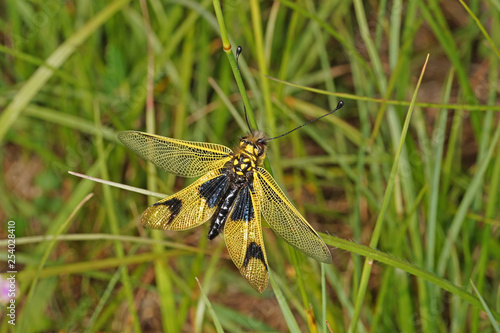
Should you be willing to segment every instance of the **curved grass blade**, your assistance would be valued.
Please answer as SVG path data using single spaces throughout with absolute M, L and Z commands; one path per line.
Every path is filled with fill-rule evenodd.
M 277 282 L 274 277 L 274 273 L 269 269 L 269 275 L 271 284 L 277 300 L 286 322 L 288 327 L 289 331 L 293 333 L 301 333 L 300 329 L 286 300 Z
M 212 306 L 210 301 L 203 291 L 202 287 L 197 277 L 196 280 L 200 289 L 201 295 L 210 313 L 214 323 L 217 332 L 224 332 L 224 331 L 220 322 Z
M 370 247 L 359 244 L 326 234 L 320 234 L 325 243 L 331 246 L 363 256 L 370 260 L 370 262 L 377 261 L 402 270 L 430 282 L 443 289 L 459 297 L 472 305 L 480 307 L 482 306 L 480 300 L 470 293 L 450 282 L 425 269 L 415 265 L 403 259 L 398 258 Z M 496 312 L 491 312 L 496 319 L 500 319 L 500 314 Z
M 0 143 L 10 127 L 33 98 L 53 75 L 54 73 L 53 69 L 58 69 L 78 48 L 93 33 L 112 16 L 131 0 L 116 0 L 107 6 L 79 30 L 70 37 L 53 52 L 46 61 L 46 66 L 40 66 L 21 88 L 12 101 L 5 109 L 0 116 Z
M 90 193 L 76 206 L 70 215 L 66 220 L 59 228 L 54 236 L 52 240 L 48 245 L 39 264 L 29 290 L 26 300 L 25 299 L 24 313 L 28 313 L 31 299 L 33 295 L 39 279 L 43 268 L 57 240 L 57 236 L 62 233 L 65 228 L 84 204 L 93 196 L 93 193 Z M 24 332 L 26 320 L 21 321 L 21 327 L 20 331 Z M 28 316 L 23 317 L 28 319 Z
M 411 101 L 402 131 L 389 178 L 389 179 L 380 210 L 379 214 L 377 218 L 369 246 L 375 248 L 378 244 L 385 218 L 385 214 L 388 208 L 390 200 L 399 168 L 399 162 L 403 149 L 411 118 L 414 108 L 419 88 L 423 78 L 429 57 L 429 53 L 425 61 Z M 354 315 L 351 324 L 349 328 L 349 332 L 355 332 L 360 315 L 366 290 L 368 285 L 368 281 L 371 274 L 372 263 L 367 258 L 363 266 L 361 280 L 356 298 Z
M 500 333 L 500 328 L 487 304 L 484 300 L 479 292 L 476 287 L 472 280 L 470 280 L 472 286 L 480 301 L 483 306 L 484 311 L 487 313 L 489 319 L 492 324 L 492 325 L 495 330 L 495 332 Z

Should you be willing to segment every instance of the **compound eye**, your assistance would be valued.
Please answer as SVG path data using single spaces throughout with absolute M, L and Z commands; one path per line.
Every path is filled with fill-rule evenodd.
M 264 146 L 263 142 L 258 141 L 257 140 L 256 145 L 258 152 L 258 156 L 261 156 L 264 152 Z

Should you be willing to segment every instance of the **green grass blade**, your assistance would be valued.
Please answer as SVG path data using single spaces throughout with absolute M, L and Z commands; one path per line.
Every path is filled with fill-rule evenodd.
M 87 39 L 103 24 L 112 16 L 128 3 L 131 0 L 116 0 L 108 5 L 77 32 L 56 49 L 46 61 L 47 66 L 40 66 L 23 86 L 16 95 L 12 101 L 0 115 L 0 142 L 2 142 L 6 133 L 10 127 L 16 120 L 24 109 L 54 73 L 52 68 L 59 68 L 77 49 L 83 42 Z
M 395 268 L 400 269 L 427 281 L 459 297 L 465 301 L 475 306 L 481 307 L 481 302 L 472 294 L 437 275 L 405 260 L 401 259 L 366 246 L 326 234 L 321 234 L 321 236 L 328 245 L 366 257 L 371 264 L 375 261 L 381 262 Z M 492 312 L 495 318 L 500 319 L 500 314 L 496 312 Z
M 282 291 L 274 277 L 274 273 L 269 269 L 269 274 L 270 280 L 274 293 L 286 322 L 288 330 L 293 333 L 299 333 L 301 332 L 293 314 Z
M 500 328 L 491 311 L 487 304 L 482 297 L 480 293 L 477 289 L 475 285 L 471 279 L 470 281 L 472 286 L 481 303 L 483 308 L 487 314 L 490 321 L 495 331 L 495 332 L 500 333 Z
M 210 301 L 203 291 L 202 287 L 198 279 L 196 278 L 201 294 L 202 297 L 210 313 L 215 326 L 217 332 L 224 332 L 223 328 L 217 315 L 214 310 Z
M 380 104 L 385 103 L 389 105 L 402 106 L 410 106 L 412 101 L 394 100 L 388 100 L 366 96 L 360 96 L 353 94 L 336 92 L 332 92 L 321 89 L 296 84 L 275 78 L 269 77 L 271 80 L 304 90 L 314 92 L 320 94 L 337 96 L 339 98 L 347 100 L 352 100 L 372 102 Z M 413 105 L 423 108 L 439 108 L 457 110 L 480 111 L 500 111 L 500 106 L 494 105 L 483 105 L 461 104 L 446 104 L 438 103 L 417 102 Z
M 93 195 L 93 193 L 90 193 L 76 206 L 70 215 L 66 220 L 59 228 L 48 245 L 45 250 L 42 258 L 35 273 L 25 302 L 24 313 L 31 311 L 30 304 L 34 292 L 41 275 L 44 266 L 49 256 L 57 241 L 57 237 L 66 229 L 70 222 L 76 214 L 81 208 Z M 23 332 L 26 325 L 26 320 L 21 320 L 21 326 L 20 331 Z
M 429 56 L 428 55 L 419 78 L 405 121 L 401 135 L 400 141 L 395 156 L 389 179 L 380 210 L 370 242 L 370 247 L 376 247 L 380 237 L 385 216 L 390 200 L 395 181 L 395 179 L 399 169 L 399 161 L 408 130 L 410 121 L 417 95 L 425 70 Z M 358 293 L 356 298 L 354 315 L 348 332 L 355 332 L 360 315 L 363 302 L 369 278 L 371 272 L 372 262 L 367 259 L 364 264 Z
M 437 142 L 434 160 L 434 165 L 432 179 L 430 186 L 429 206 L 429 210 L 427 230 L 427 245 L 426 250 L 427 260 L 427 269 L 431 270 L 434 269 L 436 238 L 436 227 L 438 215 L 439 189 L 439 183 L 441 172 L 441 168 L 444 145 L 444 140 L 446 127 L 447 113 L 446 109 L 442 109 L 438 124 L 437 126 L 436 137 L 441 139 Z M 452 70 L 449 74 L 446 84 L 444 96 L 444 102 L 447 103 L 450 95 L 454 71 Z
M 477 17 L 467 5 L 463 0 L 459 0 L 462 5 L 466 10 L 468 13 L 474 20 L 493 50 L 498 58 L 499 60 L 500 58 L 500 52 L 489 35 L 486 30 Z
M 131 283 L 129 273 L 126 269 L 121 269 L 121 281 L 125 290 L 125 293 L 128 304 L 128 311 L 131 318 L 133 327 L 136 332 L 141 332 L 141 328 L 137 312 L 134 301 L 134 292 Z M 115 200 L 113 197 L 110 186 L 103 186 L 104 202 L 108 219 L 111 232 L 116 235 L 120 235 L 120 228 L 115 208 Z M 105 180 L 110 179 L 109 175 L 108 166 L 106 162 L 107 156 L 101 131 L 98 131 L 98 135 L 96 135 L 95 140 L 100 163 L 100 169 L 101 177 Z M 122 242 L 115 241 L 114 246 L 115 252 L 119 259 L 125 258 L 126 254 Z M 100 111 L 98 106 L 96 105 L 94 109 L 95 125 L 98 130 L 100 129 Z
M 467 211 L 472 203 L 484 179 L 485 174 L 493 155 L 497 148 L 500 137 L 500 126 L 497 126 L 487 152 L 484 157 L 480 162 L 477 171 L 465 193 L 454 218 L 448 231 L 447 236 L 437 263 L 437 271 L 439 275 L 443 275 L 447 266 L 450 253 L 467 215 Z

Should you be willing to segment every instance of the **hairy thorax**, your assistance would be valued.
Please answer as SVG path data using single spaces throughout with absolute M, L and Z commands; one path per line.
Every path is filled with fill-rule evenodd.
M 239 145 L 235 150 L 233 157 L 228 163 L 227 167 L 232 171 L 237 179 L 251 181 L 254 172 L 256 168 L 262 165 L 265 158 L 266 144 L 265 138 L 262 132 L 255 131 L 247 136 L 240 139 Z

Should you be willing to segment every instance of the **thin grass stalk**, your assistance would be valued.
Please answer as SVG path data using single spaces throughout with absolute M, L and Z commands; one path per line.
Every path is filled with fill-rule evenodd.
M 216 313 L 213 308 L 209 298 L 204 294 L 202 286 L 198 279 L 196 279 L 197 282 L 203 299 L 206 305 L 213 320 L 215 328 L 218 333 L 224 332 L 220 321 Z
M 378 103 L 386 103 L 389 105 L 410 107 L 411 102 L 402 100 L 388 100 L 381 98 L 376 98 L 346 93 L 333 92 L 301 85 L 278 79 L 273 77 L 269 77 L 271 80 L 303 90 L 314 92 L 319 94 L 332 95 L 345 100 L 354 100 Z M 500 111 L 500 106 L 492 105 L 483 105 L 461 104 L 446 104 L 438 103 L 416 102 L 415 106 L 422 108 L 444 108 L 454 110 L 459 110 L 466 109 L 469 111 Z
M 448 113 L 446 109 L 442 109 L 436 128 L 436 132 L 435 136 L 439 138 L 435 148 L 434 167 L 430 186 L 429 209 L 427 218 L 428 222 L 426 229 L 426 237 L 427 241 L 426 254 L 426 268 L 429 270 L 434 270 L 436 238 L 436 229 L 438 212 L 439 194 L 439 184 L 441 172 L 441 168 L 445 137 L 446 123 Z M 454 76 L 454 71 L 452 68 L 447 78 L 443 94 L 443 99 L 446 104 L 450 97 L 452 83 Z
M 375 261 L 381 262 L 390 266 L 406 271 L 406 272 L 424 280 L 428 281 L 445 290 L 455 295 L 474 306 L 482 307 L 481 303 L 478 298 L 473 295 L 462 288 L 439 276 L 405 260 L 393 256 L 374 249 L 370 247 L 351 242 L 334 236 L 324 234 L 320 234 L 326 244 L 363 256 L 370 260 L 371 264 Z M 498 320 L 500 320 L 500 313 L 492 311 L 494 317 Z
M 274 272 L 271 270 L 269 270 L 269 276 L 272 287 L 275 295 L 288 327 L 289 331 L 293 333 L 300 333 L 299 327 L 283 293 L 278 283 L 275 279 Z
M 161 256 L 165 253 L 164 248 L 159 244 L 153 244 L 154 253 L 159 255 L 158 259 L 154 261 L 155 274 L 160 304 L 160 311 L 162 315 L 163 330 L 166 332 L 173 332 L 177 330 L 177 320 L 168 317 L 176 310 L 175 299 L 169 296 L 173 294 L 172 284 L 165 261 Z M 155 59 L 152 46 L 152 35 L 148 9 L 145 0 L 140 1 L 147 42 L 147 66 L 145 103 L 146 108 L 145 112 L 146 122 L 146 131 L 152 133 L 156 133 L 156 126 L 154 104 L 154 87 Z M 158 188 L 156 180 L 156 168 L 153 163 L 147 162 L 147 188 L 152 191 L 157 191 Z M 153 239 L 159 241 L 163 239 L 163 232 L 154 229 L 151 233 Z M 148 203 L 153 204 L 155 200 L 148 196 Z
M 130 280 L 130 277 L 127 269 L 121 269 L 121 280 L 123 284 L 128 305 L 128 310 L 129 314 L 132 319 L 132 324 L 136 332 L 141 332 L 141 328 L 137 312 L 134 301 L 134 295 Z M 120 234 L 120 229 L 114 203 L 117 200 L 114 200 L 111 192 L 111 188 L 105 185 L 103 188 L 104 201 L 106 210 L 106 214 L 108 218 L 111 232 L 116 235 Z M 100 162 L 101 175 L 104 180 L 108 180 L 110 179 L 106 161 L 106 157 L 102 135 L 98 134 L 95 140 Z M 115 252 L 120 260 L 125 257 L 125 251 L 122 243 L 115 240 L 114 245 Z M 100 112 L 97 103 L 94 108 L 94 113 L 95 125 L 98 130 L 100 127 Z
M 472 202 L 482 182 L 491 159 L 500 139 L 500 123 L 497 123 L 497 126 L 490 144 L 490 146 L 484 157 L 479 163 L 478 169 L 465 193 L 455 216 L 447 233 L 447 236 L 443 245 L 442 248 L 437 265 L 437 271 L 439 275 L 443 275 L 446 269 L 451 250 L 456 239 L 460 231 L 462 225 L 465 220 L 466 213 Z
M 231 44 L 229 40 L 228 34 L 225 26 L 224 19 L 221 6 L 219 0 L 213 0 L 214 9 L 219 27 L 222 40 L 223 44 L 223 49 L 227 56 L 234 76 L 245 106 L 249 123 L 254 130 L 258 128 L 255 117 L 250 104 L 243 81 L 237 66 L 235 57 L 231 50 L 232 50 Z
M 30 303 L 39 280 L 42 276 L 42 271 L 49 256 L 57 241 L 57 237 L 66 229 L 70 222 L 83 205 L 94 195 L 90 193 L 74 208 L 72 212 L 66 220 L 58 229 L 53 238 L 51 242 L 47 245 L 42 258 L 35 272 L 34 277 L 31 283 L 29 291 L 25 301 L 24 310 L 23 308 L 24 316 L 20 318 L 22 318 L 20 328 L 20 332 L 24 332 L 26 324 L 26 318 L 29 317 L 25 314 L 30 312 Z
M 332 26 L 328 24 L 306 9 L 289 0 L 280 0 L 280 3 L 292 9 L 301 15 L 314 21 L 324 30 L 329 34 L 343 46 L 347 50 L 349 54 L 355 57 L 360 63 L 365 70 L 371 75 L 370 67 L 364 58 L 360 54 L 357 50 L 355 46 L 340 35 Z
M 370 242 L 370 247 L 375 248 L 377 247 L 381 232 L 385 216 L 387 210 L 394 185 L 396 176 L 399 168 L 399 160 L 401 155 L 408 130 L 411 117 L 414 108 L 414 104 L 417 97 L 417 93 L 423 77 L 429 56 L 428 54 L 415 90 L 405 121 L 401 135 L 399 145 L 396 152 L 394 161 L 386 190 L 382 204 Z M 373 261 L 367 259 L 364 264 L 361 279 L 360 285 L 356 299 L 355 306 L 355 312 L 351 324 L 349 328 L 349 332 L 355 332 L 360 315 L 363 302 L 370 274 Z
M 484 227 L 481 237 L 481 251 L 477 265 L 477 276 L 476 280 L 478 293 L 482 293 L 485 284 L 488 261 L 488 257 L 491 252 L 492 230 L 492 226 L 488 224 L 484 226 Z M 485 215 L 486 218 L 494 218 L 495 212 L 499 201 L 500 171 L 500 155 L 498 152 L 491 171 L 491 178 Z M 474 308 L 472 313 L 471 328 L 471 332 L 475 333 L 479 332 L 479 327 L 480 317 L 478 308 Z M 494 82 L 497 82 L 498 78 L 498 62 L 491 57 L 492 61 L 490 75 L 490 82 L 494 87 Z M 488 104 L 493 104 L 497 96 L 496 90 L 491 89 L 490 92 Z M 495 18 L 493 26 L 499 26 L 499 21 Z M 495 114 L 492 110 L 491 114 L 493 118 Z

